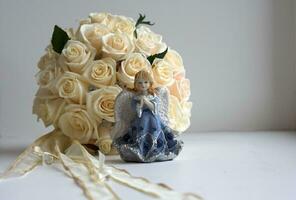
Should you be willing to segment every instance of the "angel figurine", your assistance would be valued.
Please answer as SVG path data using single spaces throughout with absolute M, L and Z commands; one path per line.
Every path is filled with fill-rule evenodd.
M 172 160 L 178 155 L 181 150 L 184 142 L 175 138 L 175 131 L 168 127 L 169 120 L 167 115 L 168 111 L 168 90 L 164 87 L 153 88 L 153 80 L 149 72 L 142 70 L 135 75 L 134 88 L 133 90 L 124 89 L 117 97 L 115 101 L 115 126 L 111 133 L 113 144 L 118 151 L 122 159 L 129 162 L 148 162 Z

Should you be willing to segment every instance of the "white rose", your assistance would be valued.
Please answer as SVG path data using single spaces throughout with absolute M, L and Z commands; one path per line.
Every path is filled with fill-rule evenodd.
M 186 101 L 182 102 L 181 101 L 181 105 L 184 115 L 185 113 L 185 116 L 191 117 L 192 102 Z
M 104 24 L 106 25 L 110 23 L 110 21 L 113 17 L 114 16 L 109 13 L 102 12 L 104 13 L 91 13 L 90 12 L 89 17 L 91 21 L 91 23 L 95 23 Z
M 103 57 L 111 57 L 117 61 L 125 58 L 127 54 L 131 53 L 134 49 L 134 45 L 133 43 L 127 34 L 123 33 L 110 33 L 102 37 L 103 45 Z
M 180 72 L 174 74 L 174 79 L 176 80 L 180 80 L 185 78 L 185 69 L 184 71 L 180 71 Z
M 60 117 L 58 122 L 58 126 L 64 134 L 72 139 L 77 140 L 81 143 L 83 144 L 87 144 L 88 142 L 92 140 L 97 139 L 97 123 L 90 117 L 85 108 L 85 106 L 75 104 L 71 104 L 65 107 L 65 111 Z
M 65 72 L 65 73 L 61 75 L 58 79 L 56 83 L 56 88 L 58 92 L 59 96 L 64 98 L 70 103 L 75 103 L 84 104 L 85 102 L 86 93 L 88 92 L 88 84 L 85 79 L 85 78 L 78 74 L 71 72 Z
M 169 124 L 170 128 L 179 132 L 183 132 L 190 126 L 190 122 L 192 103 L 190 102 L 186 102 L 180 103 L 177 97 L 170 95 L 169 100 L 169 110 L 168 114 L 169 120 Z
M 101 152 L 105 154 L 109 154 L 111 152 L 112 146 L 112 140 L 110 136 L 110 133 L 113 127 L 113 124 L 104 120 L 100 125 L 98 128 L 98 138 L 97 145 L 98 145 Z
M 95 53 L 95 49 L 82 43 L 83 42 L 73 40 L 69 40 L 62 51 L 60 58 L 60 64 L 64 69 L 66 71 L 70 70 L 69 71 L 78 73 L 82 73 L 85 69 L 86 66 L 89 61 L 94 59 Z
M 96 49 L 96 55 L 100 55 L 100 54 L 102 50 L 102 37 L 110 32 L 109 28 L 106 25 L 102 24 L 95 23 L 93 24 L 84 24 L 80 27 L 78 36 L 79 40 L 89 44 Z
M 72 39 L 72 40 L 76 40 L 77 39 L 76 35 L 77 37 L 76 33 L 73 28 L 66 28 L 65 31 L 67 33 L 68 37 Z
M 173 84 L 169 87 L 170 93 L 172 95 L 176 96 L 180 101 L 181 102 L 187 101 L 189 99 L 190 95 L 190 80 L 185 78 L 179 80 L 175 80 Z
M 145 26 L 142 26 L 136 30 L 137 32 L 137 38 L 135 39 L 135 43 L 136 49 L 137 51 L 142 53 L 146 55 L 147 56 L 153 55 L 159 53 L 160 53 L 166 50 L 167 46 L 166 44 L 162 42 L 162 36 L 154 33 L 149 28 Z
M 137 72 L 144 70 L 150 71 L 151 70 L 151 66 L 149 62 L 146 58 L 146 57 L 139 53 L 132 53 L 127 56 L 127 58 L 122 63 L 121 61 L 121 65 L 117 73 L 117 77 L 120 82 L 124 85 L 129 88 L 134 88 L 134 78 Z
M 104 58 L 100 60 L 96 60 L 90 63 L 83 75 L 87 80 L 90 83 L 95 86 L 99 88 L 106 86 L 114 85 L 116 82 L 116 61 L 111 58 Z
M 113 32 L 125 33 L 132 38 L 134 33 L 135 27 L 135 23 L 133 19 L 132 18 L 128 18 L 123 16 L 114 16 L 110 22 L 109 26 Z
M 89 18 L 85 18 L 87 19 L 83 19 L 79 20 L 80 27 L 85 24 L 91 24 L 91 19 Z M 78 28 L 78 32 L 79 30 L 81 28 Z
M 111 152 L 112 148 L 112 140 L 110 139 L 103 139 L 105 140 L 101 140 L 98 144 L 99 150 L 104 154 L 109 154 Z
M 38 63 L 38 68 L 41 70 L 45 69 L 46 67 L 50 65 L 51 66 L 55 66 L 57 65 L 57 61 L 59 56 L 60 55 L 53 50 L 51 45 L 50 45 L 45 49 L 46 51 L 46 52 L 40 59 Z
M 43 99 L 36 97 L 35 98 L 33 103 L 32 112 L 32 113 L 37 115 L 37 121 L 42 120 L 46 128 L 47 127 L 53 124 L 56 128 L 57 119 L 58 121 L 59 117 L 63 111 L 66 104 L 66 103 L 63 98 L 47 99 Z
M 135 23 L 133 19 L 132 18 L 124 17 L 126 16 L 113 15 L 109 13 L 91 13 L 89 16 L 90 22 L 88 23 L 96 23 L 105 25 L 113 32 L 125 33 L 130 36 L 133 36 L 133 33 L 135 29 Z
M 57 94 L 52 92 L 53 91 L 47 88 L 43 88 L 39 87 L 35 95 L 37 97 L 40 99 L 55 99 L 61 97 Z
M 44 69 L 39 71 L 35 76 L 37 83 L 40 87 L 41 88 L 45 88 L 50 90 L 54 93 L 57 93 L 55 86 L 55 82 L 56 80 L 63 72 L 62 68 L 60 66 L 56 66 L 56 63 L 49 63 Z
M 181 73 L 185 73 L 185 71 L 182 58 L 178 52 L 174 50 L 170 49 L 169 49 L 164 58 L 164 60 L 168 62 L 171 65 L 173 73 L 174 73 L 174 76 Z
M 121 92 L 121 88 L 117 86 L 108 86 L 103 88 L 102 88 L 88 93 L 86 98 L 87 98 L 86 102 L 87 110 L 93 117 L 95 119 L 98 121 L 101 121 L 101 119 L 104 119 L 111 122 L 114 122 L 114 109 L 115 99 L 117 95 Z
M 155 59 L 152 65 L 152 72 L 155 83 L 155 87 L 162 86 L 170 86 L 174 81 L 173 74 L 170 64 L 162 59 Z

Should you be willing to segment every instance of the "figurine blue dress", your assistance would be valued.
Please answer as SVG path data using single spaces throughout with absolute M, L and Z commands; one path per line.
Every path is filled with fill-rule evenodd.
M 177 156 L 181 150 L 183 145 L 182 141 L 176 139 L 172 131 L 161 117 L 161 113 L 159 107 L 161 104 L 161 99 L 154 93 L 148 93 L 148 88 L 154 83 L 149 78 L 148 72 L 139 71 L 143 74 L 137 74 L 135 80 L 135 87 L 139 91 L 135 93 L 129 93 L 126 91 L 122 92 L 131 98 L 126 98 L 125 103 L 129 102 L 131 111 L 134 114 L 130 121 L 126 123 L 126 126 L 122 126 L 119 128 L 122 132 L 119 137 L 113 139 L 113 144 L 117 149 L 122 159 L 126 161 L 135 162 L 149 162 L 171 160 Z M 126 110 L 120 113 L 126 115 Z M 119 95 L 118 99 L 122 99 L 122 95 Z M 136 84 L 142 85 L 142 88 Z M 122 105 L 121 108 L 116 108 L 123 110 Z M 125 109 L 129 106 L 125 105 Z M 145 81 L 148 84 L 145 86 Z M 116 102 L 120 100 L 117 99 Z M 127 116 L 122 118 L 127 118 Z M 120 120 L 125 120 L 121 118 Z

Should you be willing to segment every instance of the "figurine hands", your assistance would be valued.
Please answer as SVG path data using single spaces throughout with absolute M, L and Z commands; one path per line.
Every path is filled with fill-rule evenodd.
M 142 108 L 144 104 L 144 101 L 145 97 L 143 96 L 141 96 L 140 99 L 140 104 Z
M 141 110 L 144 104 L 143 97 L 141 96 L 139 96 L 135 99 L 137 99 L 137 105 L 136 103 L 137 110 Z
M 142 97 L 138 96 L 140 97 L 137 97 L 137 101 L 136 108 L 137 114 L 139 118 L 141 117 L 142 113 L 143 104 L 144 104 Z
M 138 102 L 137 105 L 138 106 L 141 108 L 142 108 L 144 104 L 144 100 L 145 96 L 141 95 L 136 98 Z
M 141 95 L 137 97 L 138 103 L 137 102 L 137 107 L 138 109 L 142 109 L 144 105 L 148 105 L 151 104 L 149 99 L 145 96 L 143 95 Z
M 150 102 L 146 96 L 142 96 L 141 99 L 142 105 L 146 104 L 146 105 L 150 103 Z

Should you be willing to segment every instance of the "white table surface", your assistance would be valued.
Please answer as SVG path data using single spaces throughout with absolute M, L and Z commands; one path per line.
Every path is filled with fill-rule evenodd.
M 178 158 L 172 161 L 147 164 L 125 163 L 120 160 L 118 156 L 109 157 L 106 163 L 128 170 L 132 175 L 145 177 L 153 182 L 160 183 L 165 183 L 176 190 L 184 192 L 194 192 L 200 195 L 206 200 L 296 200 L 296 132 L 216 132 L 214 133 L 185 133 L 181 137 L 185 144 L 183 150 Z M 49 166 L 37 167 L 32 173 L 24 177 L 0 182 L 0 200 L 13 200 L 28 199 L 35 200 L 68 199 L 75 200 L 86 199 L 79 187 L 57 167 Z M 0 171 L 3 171 L 32 141 L 24 138 L 0 138 Z M 127 189 L 119 185 L 111 184 L 122 199 L 151 199 L 143 195 L 130 189 Z

